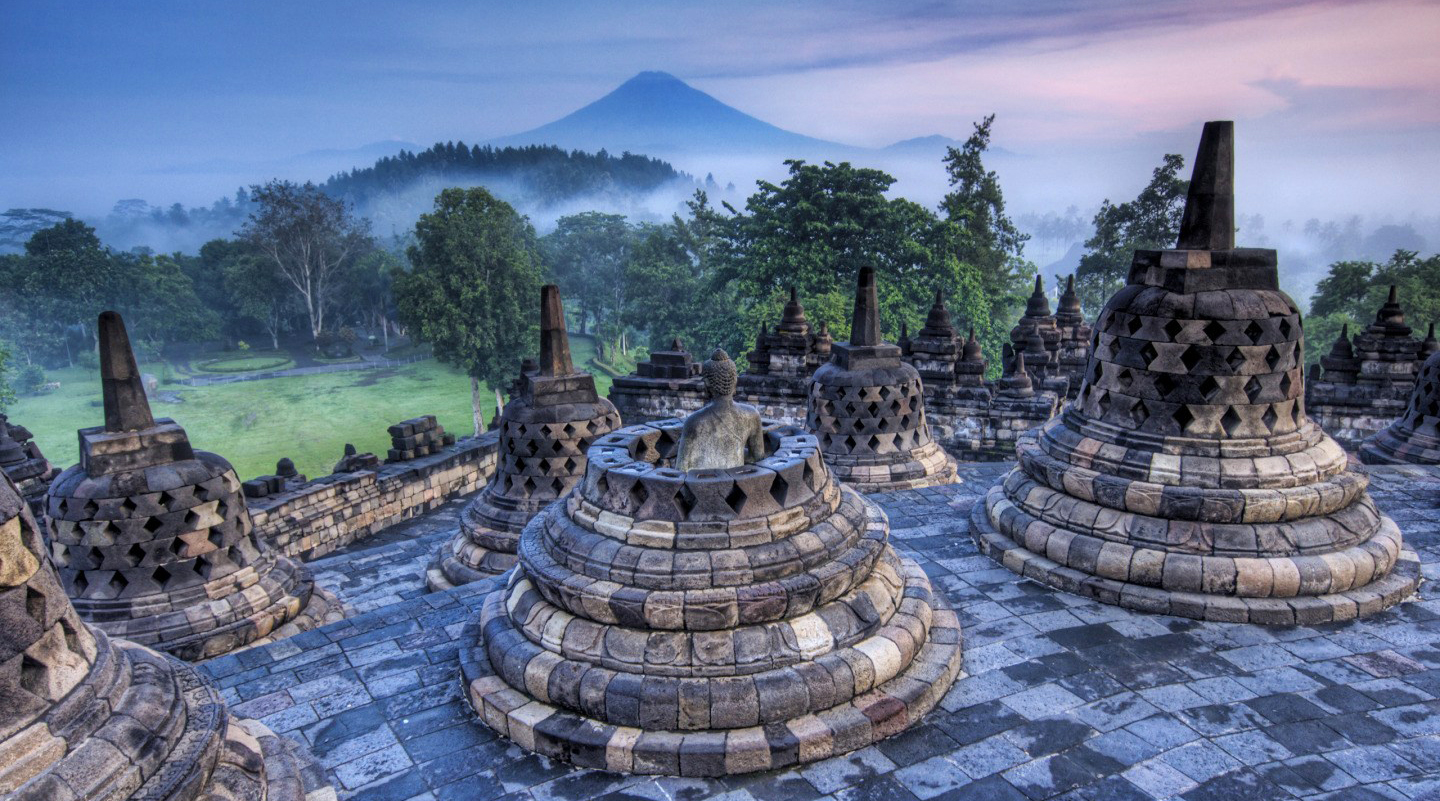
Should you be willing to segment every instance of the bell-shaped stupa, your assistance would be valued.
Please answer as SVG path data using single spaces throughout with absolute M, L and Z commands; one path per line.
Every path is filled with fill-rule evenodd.
M 902 361 L 901 347 L 881 341 L 877 292 L 874 269 L 865 266 L 859 273 L 850 341 L 833 344 L 830 362 L 820 367 L 810 379 L 807 396 L 807 427 L 818 436 L 822 454 L 837 478 L 864 491 L 898 490 L 950 483 L 956 478 L 955 463 L 932 437 L 926 421 L 922 380 L 914 367 Z
M 1405 413 L 1393 423 L 1362 443 L 1358 454 L 1361 461 L 1371 465 L 1400 464 L 1440 465 L 1440 352 L 1430 354 L 1422 366 Z
M 763 424 L 754 411 L 723 396 L 734 388 L 734 365 L 719 352 L 705 367 L 709 404 L 688 418 L 627 427 L 602 438 L 592 447 L 584 481 L 574 492 L 536 517 L 520 536 L 519 566 L 504 587 L 492 593 L 462 637 L 460 661 L 467 699 L 486 724 L 525 749 L 581 766 L 625 773 L 718 776 L 774 769 L 844 754 L 913 726 L 944 696 L 962 666 L 958 620 L 915 562 L 900 556 L 888 543 L 889 520 L 876 504 L 832 479 L 814 436 L 796 427 Z M 672 466 L 681 462 L 703 466 L 685 471 Z
M 517 537 L 528 522 L 546 506 L 565 495 L 585 475 L 586 450 L 594 440 L 620 426 L 620 416 L 611 402 L 597 396 L 593 375 L 574 369 L 560 295 L 556 285 L 546 285 L 541 291 L 540 357 L 537 371 L 521 374 L 519 397 L 506 404 L 499 422 L 500 438 L 497 470 L 485 488 L 460 513 L 460 531 L 449 541 L 427 571 L 427 583 L 433 591 L 461 585 L 503 572 L 514 565 Z
M 1233 247 L 1233 123 L 1205 124 L 1176 250 L 1136 252 L 1127 285 L 1111 298 L 1098 319 L 1095 345 L 1078 399 L 1016 447 L 1019 463 L 972 511 L 972 531 L 983 551 L 1017 573 L 1096 600 L 1142 610 L 1213 620 L 1281 624 L 1339 621 L 1374 613 L 1410 595 L 1420 579 L 1416 555 L 1404 549 L 1398 527 L 1374 507 L 1364 475 L 1348 469 L 1345 451 L 1305 415 L 1301 313 L 1279 286 L 1275 251 Z
M 240 483 L 231 465 L 218 455 L 193 449 L 183 428 L 171 420 L 152 416 L 123 322 L 115 312 L 104 312 L 98 320 L 105 426 L 79 430 L 81 462 L 57 476 L 48 493 L 46 522 L 59 573 L 79 615 L 106 632 L 191 660 L 209 658 L 248 644 L 283 637 L 340 618 L 340 606 L 333 596 L 315 586 L 307 568 L 273 551 L 255 535 Z
M 320 769 L 295 744 L 277 736 L 260 722 L 233 717 L 218 691 L 195 667 L 134 643 L 110 637 L 82 621 L 62 587 L 34 517 L 9 478 L 0 473 L 0 724 L 0 795 L 9 801 L 234 801 L 239 798 L 272 801 L 333 801 L 335 794 Z

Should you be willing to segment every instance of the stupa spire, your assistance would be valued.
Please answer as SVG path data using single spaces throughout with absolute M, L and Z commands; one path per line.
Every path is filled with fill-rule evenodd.
M 881 344 L 878 303 L 878 297 L 873 267 L 866 266 L 859 270 L 850 341 L 851 346 L 868 346 Z
M 1183 250 L 1231 250 L 1235 248 L 1234 201 L 1234 125 L 1232 121 L 1213 121 L 1205 123 L 1194 164 L 1176 248 Z
M 123 320 L 115 311 L 105 311 L 100 314 L 98 323 L 103 402 L 105 415 L 105 429 L 110 432 L 135 431 L 153 427 L 155 423 Z
M 558 287 L 552 284 L 542 286 L 541 299 L 541 327 L 540 374 L 546 376 L 568 375 L 574 373 L 574 369 L 565 324 L 564 314 Z

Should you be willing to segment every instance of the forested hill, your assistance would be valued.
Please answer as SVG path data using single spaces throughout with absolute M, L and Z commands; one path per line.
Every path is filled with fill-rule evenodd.
M 321 187 L 328 195 L 350 202 L 356 213 L 370 219 L 376 234 L 385 237 L 409 231 L 420 214 L 430 209 L 439 191 L 447 187 L 483 185 L 527 215 L 544 230 L 563 214 L 592 209 L 663 220 L 679 209 L 697 186 L 696 180 L 662 160 L 628 153 L 617 156 L 604 152 L 567 151 L 554 146 L 494 147 L 451 142 L 379 159 L 374 164 L 331 176 Z M 141 246 L 156 252 L 196 253 L 207 240 L 232 237 L 253 208 L 246 187 L 231 198 L 222 198 L 210 206 L 186 208 L 178 204 L 153 203 L 146 199 L 121 199 L 107 217 L 90 220 L 106 244 L 122 251 Z M 17 209 L 0 216 L 0 252 L 15 251 L 35 231 L 70 215 L 65 212 Z M 304 175 L 255 175 L 256 185 L 274 178 L 304 182 Z
M 375 165 L 332 176 L 323 187 L 328 194 L 362 205 L 376 194 L 400 192 L 430 181 L 499 179 L 519 192 L 518 202 L 545 206 L 596 193 L 648 193 L 674 181 L 692 182 L 692 178 L 675 170 L 669 163 L 654 158 L 627 153 L 615 157 L 602 150 L 595 153 L 565 150 L 554 146 L 496 147 L 468 146 L 463 142 L 447 142 L 417 153 L 405 152 L 378 160 Z

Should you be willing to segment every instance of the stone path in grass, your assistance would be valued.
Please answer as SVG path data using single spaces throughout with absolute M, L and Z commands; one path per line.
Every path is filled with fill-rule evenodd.
M 1169 799 L 1235 801 L 1254 799 L 1440 799 L 1440 605 L 1434 583 L 1440 576 L 1440 468 L 1373 468 L 1372 491 L 1380 508 L 1395 518 L 1425 567 L 1419 598 L 1358 623 L 1285 628 L 1209 623 L 1136 613 L 1069 596 L 1017 576 L 976 553 L 966 522 L 969 506 L 1009 465 L 960 465 L 961 484 L 875 497 L 891 517 L 893 542 L 917 559 L 955 606 L 965 630 L 965 675 L 922 725 L 862 751 L 793 770 L 718 780 L 636 777 L 578 770 L 526 753 L 494 735 L 474 718 L 459 688 L 456 637 L 494 582 L 425 595 L 424 566 L 454 530 L 460 501 L 311 564 L 318 578 L 361 612 L 358 616 L 284 641 L 204 663 L 238 711 L 306 744 L 330 771 L 342 798 L 404 801 L 562 800 L 743 801 L 873 800 Z

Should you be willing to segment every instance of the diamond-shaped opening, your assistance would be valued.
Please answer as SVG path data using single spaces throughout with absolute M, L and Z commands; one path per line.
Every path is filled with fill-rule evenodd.
M 127 578 L 119 571 L 113 571 L 113 574 L 107 585 L 113 592 L 114 597 L 119 597 L 128 586 L 129 582 Z
M 45 693 L 48 682 L 47 680 L 48 668 L 43 662 L 35 659 L 28 654 L 23 654 L 20 668 L 20 683 L 23 689 L 32 694 L 42 698 L 46 697 Z
M 788 491 L 789 485 L 785 478 L 781 474 L 777 473 L 770 487 L 770 494 L 777 504 L 783 507 L 788 496 Z
M 888 431 L 890 423 L 890 417 L 881 417 L 876 422 L 876 427 L 881 431 Z
M 573 438 L 576 432 L 575 426 L 570 423 L 566 423 L 563 428 L 562 431 L 566 438 Z
M 1226 333 L 1226 327 L 1220 322 L 1216 320 L 1211 320 L 1204 326 L 1203 331 L 1213 344 Z
M 1141 348 L 1139 353 L 1144 362 L 1147 367 L 1158 357 L 1158 352 L 1150 342 L 1146 342 L 1146 344 Z
M 75 572 L 71 585 L 74 589 L 76 596 L 83 596 L 89 585 L 89 580 L 84 572 Z
M 1178 320 L 1173 318 L 1168 321 L 1164 327 L 1165 333 L 1173 340 L 1178 337 L 1184 328 L 1183 324 Z
M 172 578 L 172 574 L 162 566 L 163 567 L 158 567 L 152 572 L 152 576 L 157 583 L 163 588 L 165 587 L 167 582 Z
M 186 528 L 193 529 L 198 528 L 201 520 L 200 516 L 192 509 L 186 512 L 185 521 Z
M 25 604 L 27 614 L 43 626 L 45 622 L 45 613 L 46 599 L 45 595 L 32 586 L 27 585 L 26 589 Z
M 736 482 L 732 487 L 725 500 L 735 514 L 740 515 L 748 498 L 740 485 Z
M 519 488 L 522 496 L 527 498 L 532 496 L 536 487 L 533 477 L 526 476 L 520 484 Z
M 565 483 L 563 478 L 555 477 L 550 484 L 553 494 L 557 497 L 561 496 L 565 490 Z
M 878 416 L 880 409 L 878 403 L 872 402 L 867 405 L 868 414 L 871 418 Z
M 888 399 L 891 393 L 889 386 L 882 386 L 879 390 L 878 394 L 881 399 L 884 400 Z
M 143 561 L 146 556 L 146 551 L 140 544 L 136 543 L 126 552 L 125 557 L 126 561 L 132 566 L 137 566 Z
M 164 525 L 163 521 L 158 517 L 149 517 L 144 524 L 144 529 L 151 534 L 158 532 Z
M 857 441 L 853 435 L 847 435 L 843 443 L 848 451 L 853 451 L 857 445 Z
M 132 517 L 137 509 L 137 506 L 132 497 L 126 497 L 119 506 L 120 510 L 125 517 Z M 161 497 L 164 497 L 163 492 Z
M 603 496 L 608 490 L 608 480 L 605 474 L 602 473 L 596 480 L 595 488 L 598 493 Z
M 1264 336 L 1265 331 L 1264 327 L 1260 325 L 1258 321 L 1252 320 L 1247 326 L 1244 331 L 1245 335 L 1250 339 L 1252 343 L 1258 344 L 1260 339 Z
M 579 466 L 579 463 L 572 457 L 567 457 L 563 464 L 563 469 L 566 474 L 574 474 Z
M 1242 421 L 1241 417 L 1232 405 L 1227 410 L 1221 419 L 1221 425 L 1228 435 L 1234 435 Z
M 1279 385 L 1280 390 L 1284 397 L 1289 398 L 1293 383 L 1290 373 L 1288 372 L 1283 375 Z
M 868 440 L 867 445 L 872 452 L 879 452 L 881 440 L 877 435 L 872 434 Z
M 1150 417 L 1150 411 L 1144 401 L 1140 401 L 1131 406 L 1130 413 L 1131 418 L 1136 425 L 1142 425 Z
M 184 558 L 182 555 L 187 546 L 186 542 L 177 536 L 169 543 L 167 550 L 177 557 Z
M 535 440 L 531 439 L 525 441 L 524 450 L 532 457 L 538 453 L 539 448 L 538 444 Z
M 172 503 L 177 499 L 167 491 L 165 491 L 160 493 L 157 499 L 157 504 L 164 508 L 169 509 Z
M 1273 405 L 1269 405 L 1260 420 L 1266 425 L 1267 429 L 1273 433 L 1275 424 L 1278 420 L 1278 416 Z
M 218 528 L 211 528 L 207 536 L 207 539 L 211 544 L 217 548 L 223 547 L 224 543 L 224 534 L 222 530 Z
M 696 504 L 696 497 L 688 485 L 682 485 L 680 489 L 675 496 L 675 503 L 684 516 L 688 516 L 694 508 Z
M 1281 355 L 1277 347 L 1272 345 L 1267 351 L 1266 362 L 1269 368 L 1273 370 L 1278 364 L 1281 358 Z
M 813 490 L 816 488 L 816 474 L 808 459 L 804 463 L 802 469 L 802 479 L 807 486 Z
M 1138 315 L 1131 315 L 1127 323 L 1127 329 L 1130 334 L 1133 335 L 1139 331 L 1143 326 L 1143 322 Z
M 1130 370 L 1126 368 L 1122 368 L 1116 375 L 1116 383 L 1123 389 L 1128 389 L 1133 383 L 1133 376 Z
M 1177 383 L 1173 376 L 1168 373 L 1159 373 L 1154 379 L 1153 384 L 1161 399 L 1166 399 L 1172 392 L 1175 388 Z
M 1103 391 L 1099 399 L 1096 404 L 1102 418 L 1109 412 L 1112 402 L 1108 393 Z
M 1255 403 L 1260 395 L 1263 387 L 1257 376 L 1251 376 L 1245 385 L 1244 390 L 1251 403 Z
M 98 505 L 92 500 L 87 499 L 83 507 L 84 519 L 93 519 L 98 511 Z
M 1207 402 L 1214 402 L 1221 388 L 1219 383 L 1214 376 L 1208 376 L 1199 384 L 1199 390 Z
M 1188 372 L 1193 371 L 1196 366 L 1201 360 L 1201 353 L 1195 348 L 1187 346 L 1180 356 L 1180 360 Z
M 1233 373 L 1237 373 L 1243 368 L 1247 360 L 1241 349 L 1237 345 L 1226 358 L 1227 363 L 1231 368 Z
M 67 648 L 74 653 L 81 653 L 81 648 L 77 630 L 67 620 L 61 617 L 60 624 L 62 635 L 66 642 Z
M 1172 414 L 1172 418 L 1176 423 L 1180 432 L 1185 433 L 1188 429 L 1189 424 L 1193 421 L 1194 415 L 1186 405 L 1180 405 Z
M 1283 338 L 1289 339 L 1293 327 L 1287 319 L 1282 319 L 1277 327 Z
M 636 481 L 631 487 L 629 492 L 630 510 L 638 510 L 648 499 L 649 493 L 642 481 Z

